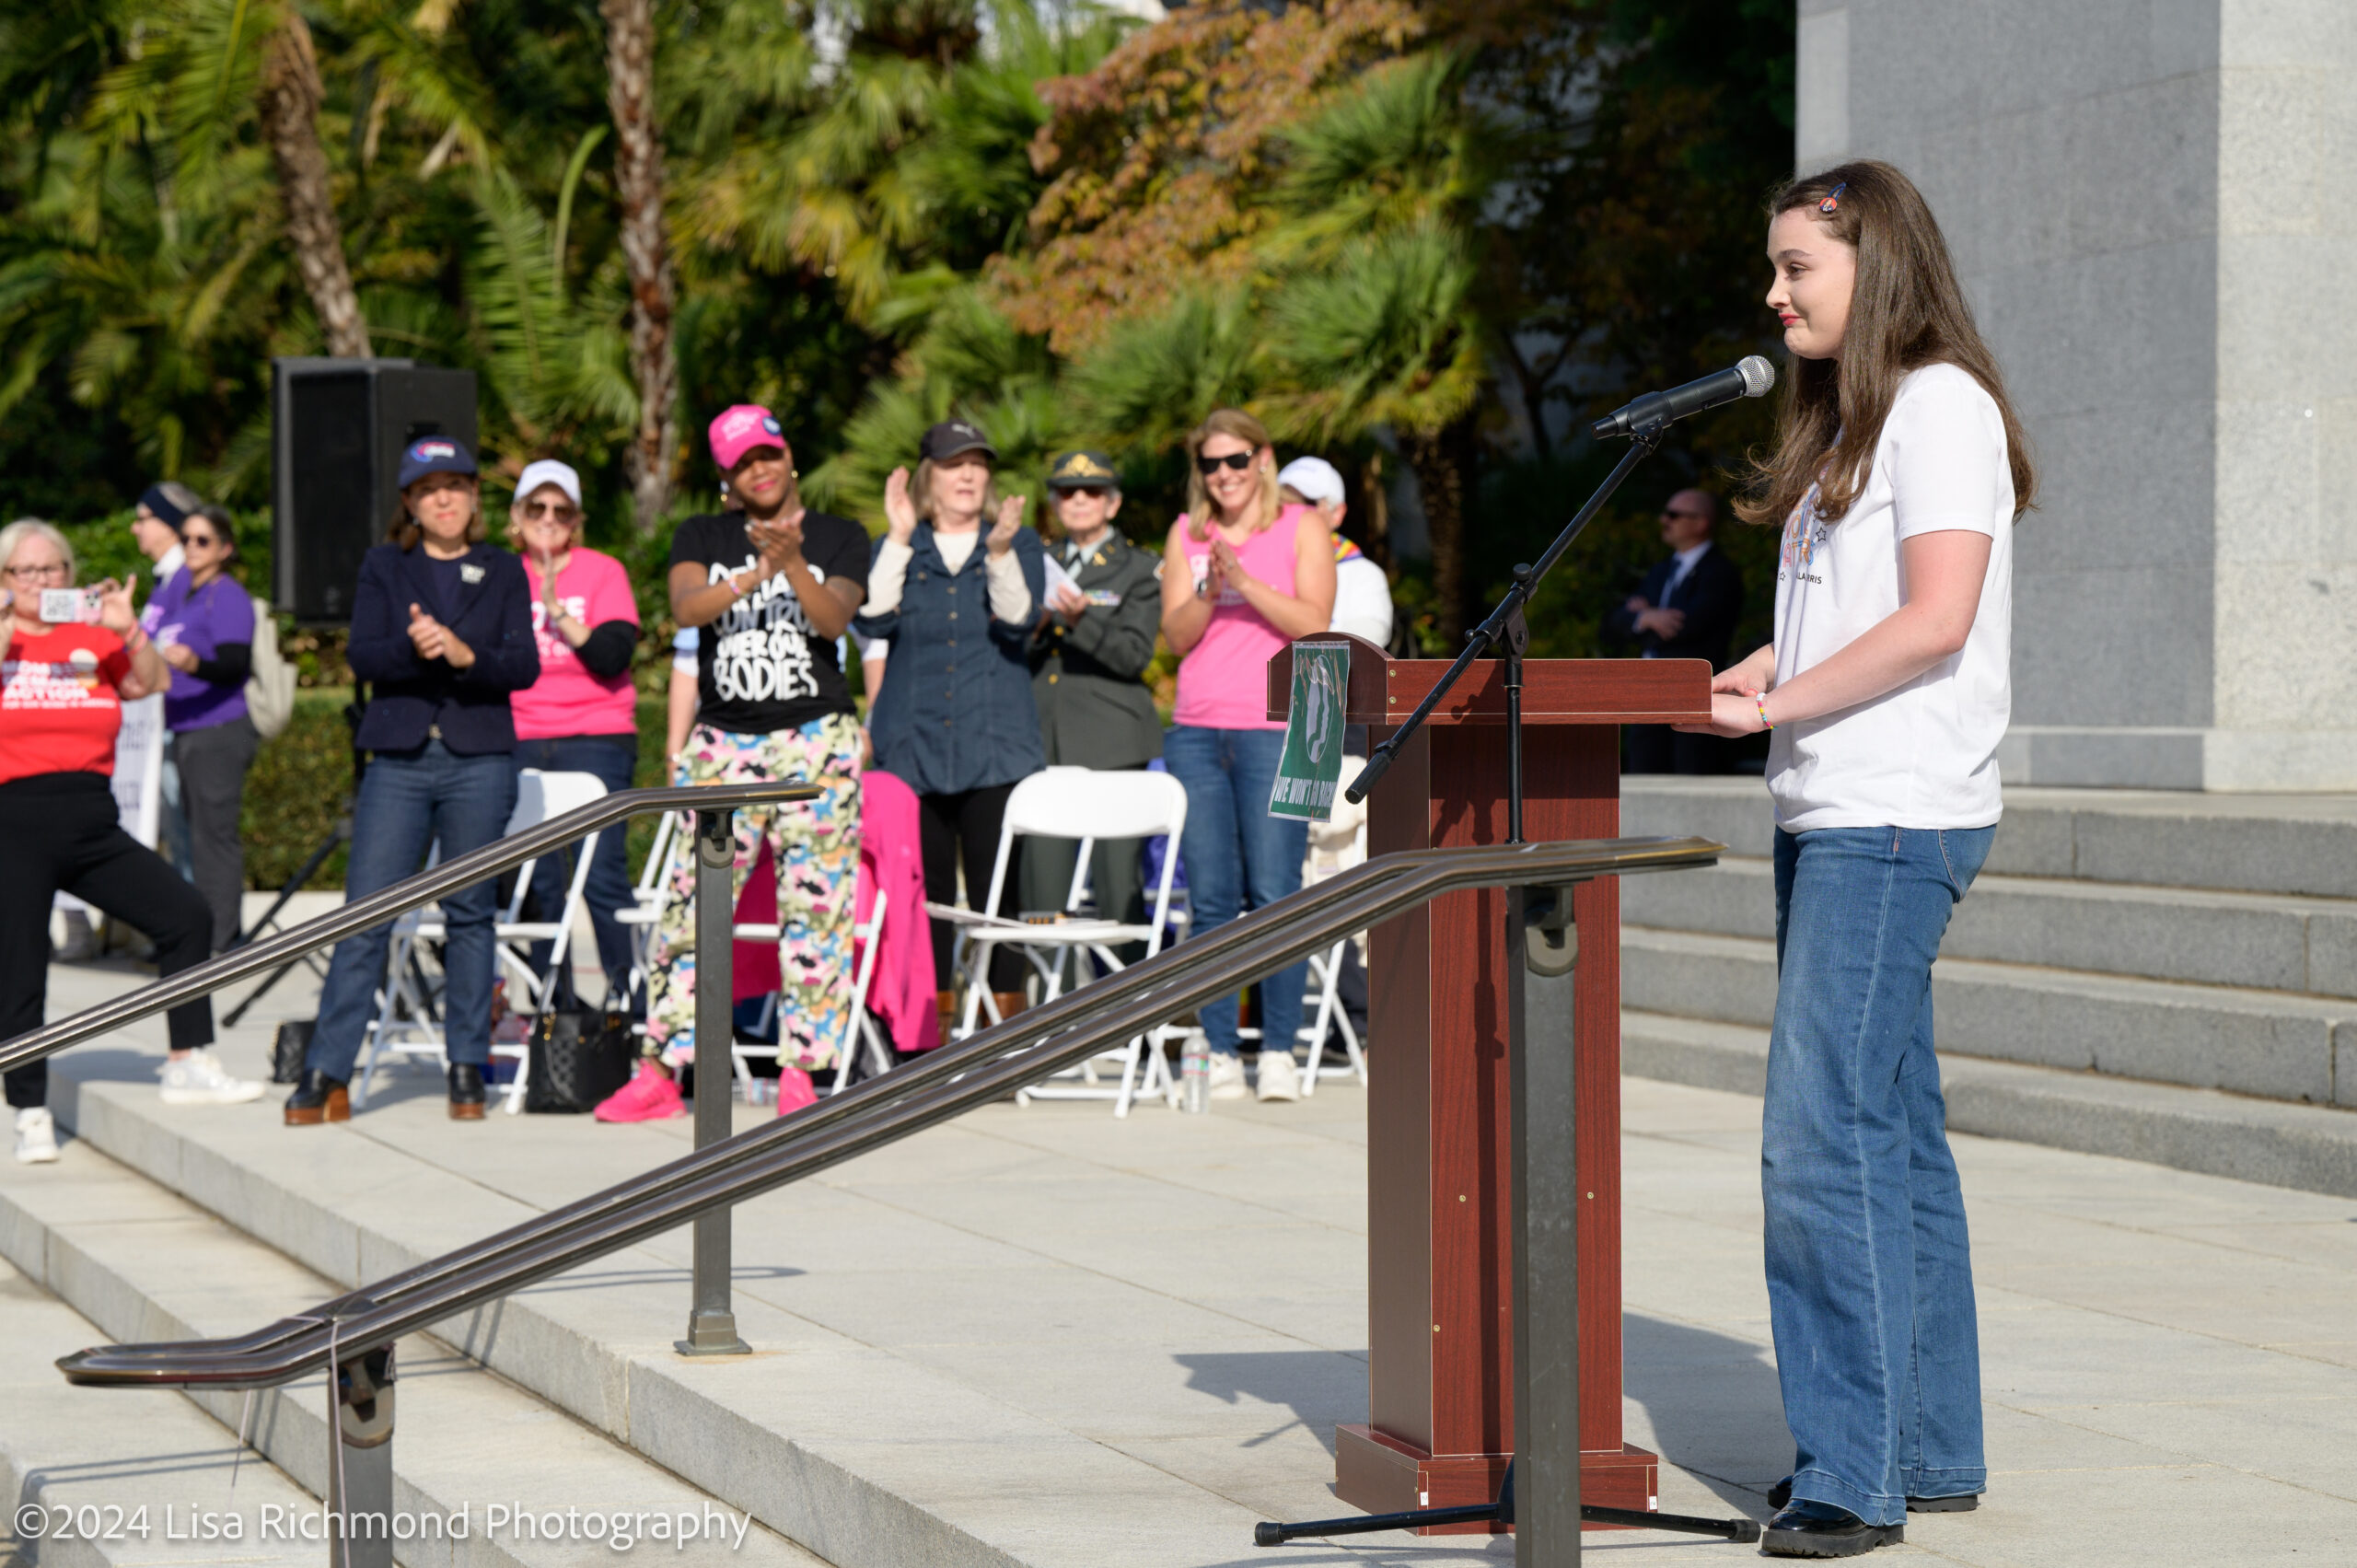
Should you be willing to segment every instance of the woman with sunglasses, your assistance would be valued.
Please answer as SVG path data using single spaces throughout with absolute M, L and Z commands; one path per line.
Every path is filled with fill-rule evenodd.
M 386 541 L 364 555 L 354 599 L 347 658 L 355 676 L 375 685 L 354 740 L 371 753 L 353 816 L 345 897 L 355 901 L 415 874 L 437 842 L 444 861 L 455 860 L 503 837 L 516 800 L 512 695 L 540 677 L 526 576 L 515 555 L 487 543 L 473 453 L 454 439 L 433 435 L 410 443 L 399 462 L 400 502 Z M 392 932 L 390 921 L 344 939 L 333 950 L 301 1080 L 283 1107 L 286 1125 L 311 1125 L 349 1120 L 348 1083 L 372 1018 Z M 490 1060 L 496 883 L 488 880 L 443 897 L 448 1113 L 453 1121 L 481 1121 L 485 1109 L 484 1072 Z
M 1162 633 L 1179 660 L 1173 726 L 1164 743 L 1165 766 L 1188 790 L 1188 816 L 1181 844 L 1197 935 L 1299 889 L 1307 825 L 1267 815 L 1286 726 L 1266 718 L 1266 665 L 1291 639 L 1329 630 L 1336 591 L 1336 567 L 1330 534 L 1316 507 L 1281 505 L 1277 468 L 1268 432 L 1248 412 L 1223 408 L 1189 436 L 1189 507 L 1168 531 L 1161 583 Z M 1262 981 L 1258 1097 L 1263 1100 L 1295 1100 L 1300 1086 L 1292 1051 L 1299 1028 L 1306 967 L 1295 964 Z M 1236 1001 L 1207 1004 L 1198 1014 L 1212 1051 L 1210 1093 L 1218 1099 L 1241 1098 L 1246 1093 Z
M 244 864 L 240 822 L 243 785 L 261 741 L 247 711 L 245 689 L 250 671 L 255 616 L 252 598 L 226 570 L 237 553 L 226 510 L 203 505 L 182 518 L 178 531 L 184 566 L 158 587 L 142 619 L 172 675 L 164 707 L 187 822 L 192 877 L 212 912 L 211 947 L 217 953 L 233 943 L 241 923 Z
M 1036 610 L 1045 598 L 1045 556 L 1037 534 L 1021 525 L 1024 498 L 998 496 L 993 477 L 997 453 L 979 426 L 957 418 L 933 425 L 922 439 L 916 475 L 897 468 L 886 482 L 887 535 L 876 544 L 868 603 L 857 624 L 864 634 L 890 640 L 888 672 L 869 713 L 877 766 L 906 782 L 918 795 L 926 897 L 942 905 L 956 904 L 960 865 L 970 904 L 986 901 L 1006 803 L 1017 783 L 1046 766 L 1026 654 Z M 993 956 L 989 985 L 1001 1016 L 1019 1005 L 1023 961 L 1003 945 Z M 935 975 L 943 993 L 954 986 L 954 925 L 936 920 L 933 928 Z M 1017 878 L 1011 873 L 1003 885 L 1000 913 L 1015 912 Z
M 0 819 L 10 830 L 0 835 L 0 1040 L 40 1028 L 44 1019 L 53 895 L 64 890 L 137 926 L 154 940 L 160 975 L 172 976 L 206 959 L 211 920 L 202 897 L 159 856 L 122 830 L 110 784 L 124 703 L 164 689 L 172 672 L 134 619 L 131 587 L 106 582 L 87 595 L 72 595 L 73 619 L 49 621 L 59 606 L 44 602 L 45 590 L 69 590 L 75 582 L 75 557 L 63 533 L 45 522 L 23 518 L 0 530 Z M 162 1098 L 168 1104 L 236 1103 L 259 1098 L 262 1086 L 228 1077 L 207 1049 L 215 1037 L 210 1003 L 201 999 L 170 1010 Z M 14 1120 L 15 1159 L 45 1164 L 58 1158 L 52 1119 L 46 1106 L 47 1062 L 39 1060 L 6 1072 L 4 1091 Z
M 543 459 L 528 465 L 519 477 L 509 515 L 511 532 L 530 589 L 532 622 L 540 671 L 539 679 L 511 699 L 517 744 L 512 755 L 515 769 L 592 773 L 611 792 L 630 787 L 637 757 L 636 693 L 630 670 L 641 624 L 634 595 L 621 562 L 579 543 L 584 519 L 579 476 L 568 464 Z M 610 989 L 622 984 L 633 963 L 631 942 L 616 915 L 634 903 L 622 831 L 600 833 L 584 888 L 601 969 Z M 553 919 L 562 909 L 573 872 L 569 854 L 551 854 L 535 863 L 531 891 L 541 919 Z M 548 944 L 534 951 L 535 965 L 548 962 Z

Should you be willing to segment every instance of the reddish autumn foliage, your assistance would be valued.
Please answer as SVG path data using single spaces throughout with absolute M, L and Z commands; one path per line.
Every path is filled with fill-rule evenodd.
M 1403 0 L 1331 0 L 1270 9 L 1230 1 L 1174 10 L 1166 21 L 1137 33 L 1090 73 L 1045 82 L 1037 89 L 1055 115 L 1033 143 L 1032 163 L 1052 180 L 1031 214 L 1029 253 L 993 259 L 988 270 L 996 301 L 1022 331 L 1048 335 L 1056 353 L 1069 355 L 1097 340 L 1110 322 L 1165 304 L 1182 288 L 1240 275 L 1248 266 L 1248 241 L 1283 215 L 1258 204 L 1280 134 L 1372 63 L 1401 52 L 1427 31 L 1422 11 Z

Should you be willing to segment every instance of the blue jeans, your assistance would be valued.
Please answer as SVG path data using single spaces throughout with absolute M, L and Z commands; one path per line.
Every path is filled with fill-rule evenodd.
M 1190 900 L 1193 935 L 1205 933 L 1299 889 L 1306 842 L 1306 823 L 1268 816 L 1285 732 L 1176 726 L 1165 738 L 1164 765 L 1187 791 L 1188 813 L 1180 847 Z M 1263 978 L 1260 990 L 1262 1048 L 1291 1051 L 1300 1026 L 1307 966 L 1296 963 Z M 1232 1056 L 1238 1052 L 1238 1005 L 1233 995 L 1202 1006 L 1198 1015 L 1211 1050 Z
M 602 831 L 592 854 L 584 892 L 592 924 L 600 967 L 610 988 L 624 985 L 633 963 L 631 941 L 615 914 L 635 904 L 626 855 L 626 825 Z M 519 740 L 512 756 L 514 768 L 592 773 L 611 792 L 628 788 L 633 776 L 637 743 L 635 736 L 583 736 Z M 534 865 L 530 889 L 539 919 L 552 922 L 560 917 L 575 867 L 574 851 L 542 856 Z M 530 958 L 535 969 L 545 974 L 553 947 L 545 941 L 532 945 Z
M 1949 917 L 1988 856 L 1995 829 L 1933 830 L 1874 827 L 1775 835 L 1779 987 L 1767 1075 L 1762 1148 L 1766 1272 L 1784 1411 L 1795 1446 L 1792 1496 L 1840 1507 L 1878 1527 L 1903 1522 L 1906 1498 L 1980 1493 L 1985 1487 L 1976 1315 L 1964 1202 L 1947 1139 L 1933 1038 L 1930 972 Z
M 377 753 L 367 767 L 356 802 L 346 885 L 346 899 L 357 900 L 420 871 L 430 845 L 438 841 L 446 862 L 502 838 L 517 797 L 516 772 L 507 752 L 459 756 L 434 739 L 416 753 Z M 441 899 L 446 925 L 444 1018 L 447 1056 L 455 1063 L 488 1064 L 490 1058 L 490 1013 L 494 960 L 495 881 L 488 880 Z M 320 995 L 319 1013 L 305 1064 L 338 1081 L 349 1081 L 373 1015 L 391 935 L 390 922 L 347 938 L 336 946 Z

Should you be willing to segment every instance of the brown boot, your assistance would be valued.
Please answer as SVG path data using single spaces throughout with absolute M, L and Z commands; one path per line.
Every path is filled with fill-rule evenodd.
M 1002 1021 L 1009 1019 L 1028 1008 L 1028 999 L 1022 991 L 1011 992 L 993 992 L 993 996 Z
M 329 1077 L 318 1070 L 306 1068 L 296 1090 L 284 1104 L 284 1124 L 294 1126 L 348 1121 L 351 1116 L 347 1084 Z

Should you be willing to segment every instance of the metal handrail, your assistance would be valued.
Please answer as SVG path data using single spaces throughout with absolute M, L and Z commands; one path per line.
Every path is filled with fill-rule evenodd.
M 929 1056 L 927 1060 L 695 1153 L 509 1230 L 237 1339 L 93 1348 L 58 1363 L 71 1382 L 105 1386 L 250 1388 L 274 1387 L 538 1282 L 953 1118 L 1134 1036 L 1251 978 L 1308 957 L 1341 935 L 1389 918 L 1450 890 L 1489 885 L 1552 886 L 1629 873 L 1713 865 L 1724 845 L 1692 838 L 1553 842 L 1413 852 L 1380 857 Z M 684 790 L 662 793 L 709 805 L 713 795 Z
M 409 912 L 632 817 L 673 809 L 717 809 L 814 799 L 821 787 L 798 781 L 765 781 L 618 790 L 563 815 L 437 865 L 266 940 L 247 946 L 0 1044 L 0 1071 L 13 1069 L 172 1007 L 200 999 L 245 978 L 280 968 L 349 935 Z

